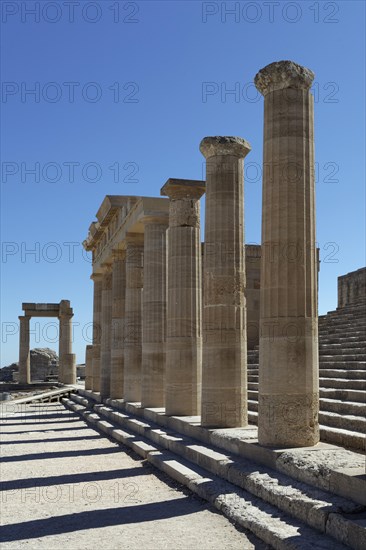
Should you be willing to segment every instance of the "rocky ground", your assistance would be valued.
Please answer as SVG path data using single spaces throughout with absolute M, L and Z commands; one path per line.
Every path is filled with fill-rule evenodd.
M 1 536 L 2 550 L 35 549 L 72 550 L 109 548 L 107 550 L 134 549 L 160 550 L 168 548 L 181 549 L 270 549 L 253 536 L 238 529 L 206 503 L 159 472 L 129 451 L 92 430 L 73 413 L 56 403 L 26 405 L 17 411 L 12 403 L 2 405 L 2 459 L 1 474 L 3 485 L 1 508 L 2 532 Z

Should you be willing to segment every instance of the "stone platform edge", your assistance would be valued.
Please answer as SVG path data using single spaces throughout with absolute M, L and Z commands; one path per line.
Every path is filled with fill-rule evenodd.
M 332 444 L 321 442 L 313 447 L 308 447 L 285 449 L 267 448 L 258 444 L 257 433 L 257 426 L 251 425 L 242 428 L 208 429 L 200 426 L 200 416 L 190 417 L 166 416 L 165 409 L 153 408 L 142 408 L 140 403 L 125 402 L 121 399 L 106 399 L 103 403 L 114 408 L 154 422 L 161 426 L 235 454 L 286 474 L 295 479 L 354 501 L 359 504 L 366 505 L 366 457 L 364 453 L 352 451 Z M 91 391 L 78 388 L 77 393 L 97 403 L 102 403 L 100 394 Z

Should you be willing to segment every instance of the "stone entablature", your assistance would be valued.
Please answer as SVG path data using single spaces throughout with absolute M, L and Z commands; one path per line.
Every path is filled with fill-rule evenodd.
M 353 304 L 366 298 L 366 267 L 349 273 L 342 276 L 338 277 L 338 308 L 344 307 L 350 304 Z
M 91 224 L 87 238 L 83 243 L 84 248 L 88 251 L 92 251 L 93 255 L 93 274 L 102 273 L 104 272 L 103 264 L 112 264 L 112 253 L 114 249 L 126 250 L 126 239 L 128 233 L 144 234 L 144 220 L 150 216 L 162 216 L 167 215 L 169 208 L 169 201 L 164 198 L 160 198 L 107 195 L 99 209 L 96 216 L 98 221 Z

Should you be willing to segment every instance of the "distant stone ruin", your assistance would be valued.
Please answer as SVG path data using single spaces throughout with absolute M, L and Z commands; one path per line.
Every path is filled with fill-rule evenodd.
M 34 381 L 57 381 L 58 377 L 59 358 L 56 352 L 49 348 L 35 348 L 30 351 L 30 365 L 31 379 Z M 19 381 L 19 365 L 17 362 L 5 367 L 0 370 L 0 381 L 6 382 Z

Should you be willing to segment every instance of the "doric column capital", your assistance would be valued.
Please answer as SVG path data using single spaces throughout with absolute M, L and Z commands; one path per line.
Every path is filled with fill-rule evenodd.
M 74 317 L 73 316 L 73 310 L 70 306 L 70 301 L 66 300 L 61 300 L 59 307 L 59 317 L 68 318 Z
M 31 317 L 29 316 L 23 315 L 25 316 L 20 316 L 18 317 L 21 322 L 29 322 Z
M 178 179 L 169 178 L 161 189 L 160 194 L 163 196 L 168 196 L 171 200 L 188 199 L 200 199 L 205 192 L 205 181 L 200 180 L 196 180 Z
M 259 71 L 255 77 L 254 82 L 256 87 L 261 94 L 265 96 L 270 92 L 277 90 L 289 88 L 296 89 L 310 89 L 315 76 L 312 71 L 291 61 L 286 60 L 271 63 Z
M 251 148 L 250 144 L 244 139 L 240 137 L 228 136 L 212 136 L 203 138 L 200 144 L 200 151 L 205 157 L 207 159 L 214 156 L 229 155 L 236 156 L 240 158 L 244 158 L 250 152 Z

